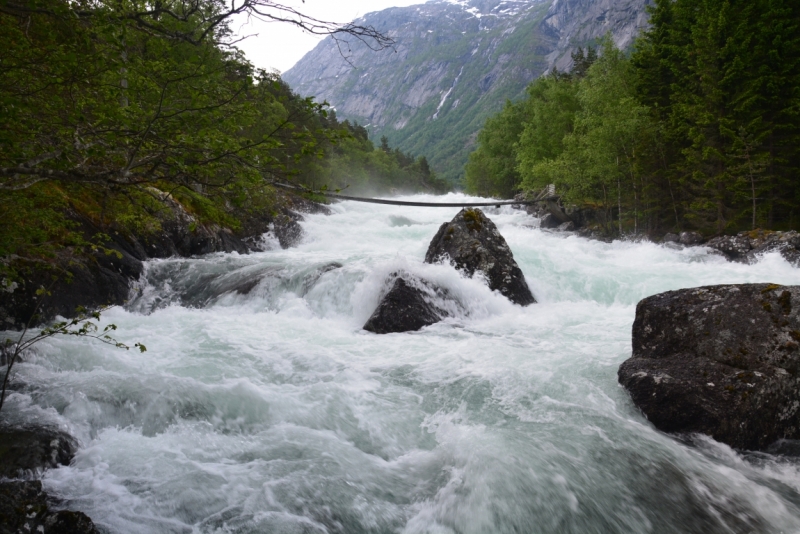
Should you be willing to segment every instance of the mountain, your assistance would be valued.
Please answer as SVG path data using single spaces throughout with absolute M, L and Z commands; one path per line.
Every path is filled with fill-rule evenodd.
M 571 67 L 571 53 L 579 46 L 591 45 L 608 33 L 619 48 L 627 48 L 647 22 L 646 5 L 652 0 L 434 0 L 424 4 L 374 12 L 354 22 L 373 27 L 395 39 L 395 48 L 376 52 L 359 42 L 327 38 L 282 76 L 298 94 L 328 101 L 335 109 L 340 119 L 355 120 L 367 127 L 373 140 L 386 135 L 391 145 L 416 155 L 426 155 L 433 169 L 454 183 L 461 181 L 464 166 L 477 134 L 487 117 L 497 112 L 507 99 L 517 100 L 531 81 L 552 69 L 567 70 Z

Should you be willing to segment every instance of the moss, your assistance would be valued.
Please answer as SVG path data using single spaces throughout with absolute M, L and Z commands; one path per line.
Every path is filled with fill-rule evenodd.
M 483 219 L 482 214 L 479 210 L 473 209 L 464 209 L 463 217 L 469 230 L 479 232 L 482 228 Z
M 771 312 L 772 310 L 771 304 L 769 302 L 765 301 L 763 301 L 762 304 L 762 308 L 767 312 Z
M 765 294 L 777 289 L 784 287 L 778 284 L 768 284 L 760 293 Z
M 792 330 L 789 334 L 794 340 L 800 342 L 800 331 L 794 330 Z
M 788 291 L 783 291 L 778 298 L 778 303 L 781 307 L 784 315 L 789 315 L 792 309 L 791 300 L 791 293 Z
M 756 230 L 749 231 L 747 235 L 752 239 L 756 239 L 768 236 L 769 235 L 774 233 L 774 231 L 770 230 L 756 229 Z

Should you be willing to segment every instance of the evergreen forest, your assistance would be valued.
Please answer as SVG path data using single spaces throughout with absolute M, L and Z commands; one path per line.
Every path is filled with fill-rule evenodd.
M 531 83 L 522 101 L 507 103 L 501 112 L 487 120 L 466 168 L 466 187 L 472 193 L 508 198 L 521 191 L 532 192 L 553 183 L 565 202 L 602 212 L 606 232 L 660 235 L 675 230 L 697 230 L 708 236 L 758 228 L 779 230 L 797 227 L 800 215 L 800 4 L 787 0 L 656 0 L 650 8 L 650 28 L 638 38 L 631 52 L 618 51 L 609 40 L 573 53 L 574 67 L 570 73 L 554 72 Z

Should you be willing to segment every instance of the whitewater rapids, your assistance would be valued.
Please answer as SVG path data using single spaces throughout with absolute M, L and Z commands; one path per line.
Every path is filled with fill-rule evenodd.
M 13 417 L 56 424 L 80 439 L 81 447 L 72 464 L 45 473 L 44 488 L 65 507 L 86 512 L 102 530 L 113 533 L 339 533 L 464 534 L 493 533 L 800 532 L 800 457 L 793 442 L 773 453 L 740 453 L 704 437 L 678 439 L 655 431 L 616 382 L 617 367 L 631 355 L 630 336 L 637 301 L 661 291 L 711 284 L 757 282 L 800 284 L 800 272 L 772 253 L 753 266 L 730 263 L 702 247 L 681 249 L 647 243 L 603 243 L 535 229 L 536 220 L 510 207 L 486 210 L 510 246 L 538 302 L 523 309 L 449 267 L 422 264 L 430 238 L 458 209 L 403 208 L 344 202 L 333 206 L 334 215 L 306 215 L 304 241 L 295 249 L 150 261 L 127 306 L 106 311 L 102 320 L 116 324 L 119 341 L 146 344 L 147 352 L 126 351 L 80 339 L 53 339 L 39 345 L 17 368 L 15 387 L 6 408 Z M 457 316 L 414 333 L 375 335 L 360 329 L 377 305 L 388 275 L 398 269 L 416 273 L 447 289 L 459 302 Z M 444 201 L 467 201 L 462 195 L 449 195 Z

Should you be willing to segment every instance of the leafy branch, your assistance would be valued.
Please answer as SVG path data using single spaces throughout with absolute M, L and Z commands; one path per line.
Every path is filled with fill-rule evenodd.
M 31 324 L 44 301 L 50 294 L 50 290 L 43 287 L 35 292 L 39 298 L 35 312 L 31 316 L 17 340 L 6 338 L 0 347 L 0 351 L 7 361 L 0 396 L 0 412 L 4 404 L 8 385 L 13 367 L 23 353 L 41 341 L 56 336 L 74 336 L 95 339 L 103 343 L 122 349 L 129 350 L 129 346 L 120 342 L 110 334 L 118 329 L 115 324 L 109 324 L 101 329 L 99 324 L 101 313 L 112 307 L 108 306 L 103 307 L 98 310 L 90 311 L 82 307 L 77 308 L 75 317 L 67 321 L 57 322 L 43 329 L 33 336 L 25 339 L 30 329 Z M 147 350 L 144 344 L 137 343 L 133 346 L 143 353 Z

